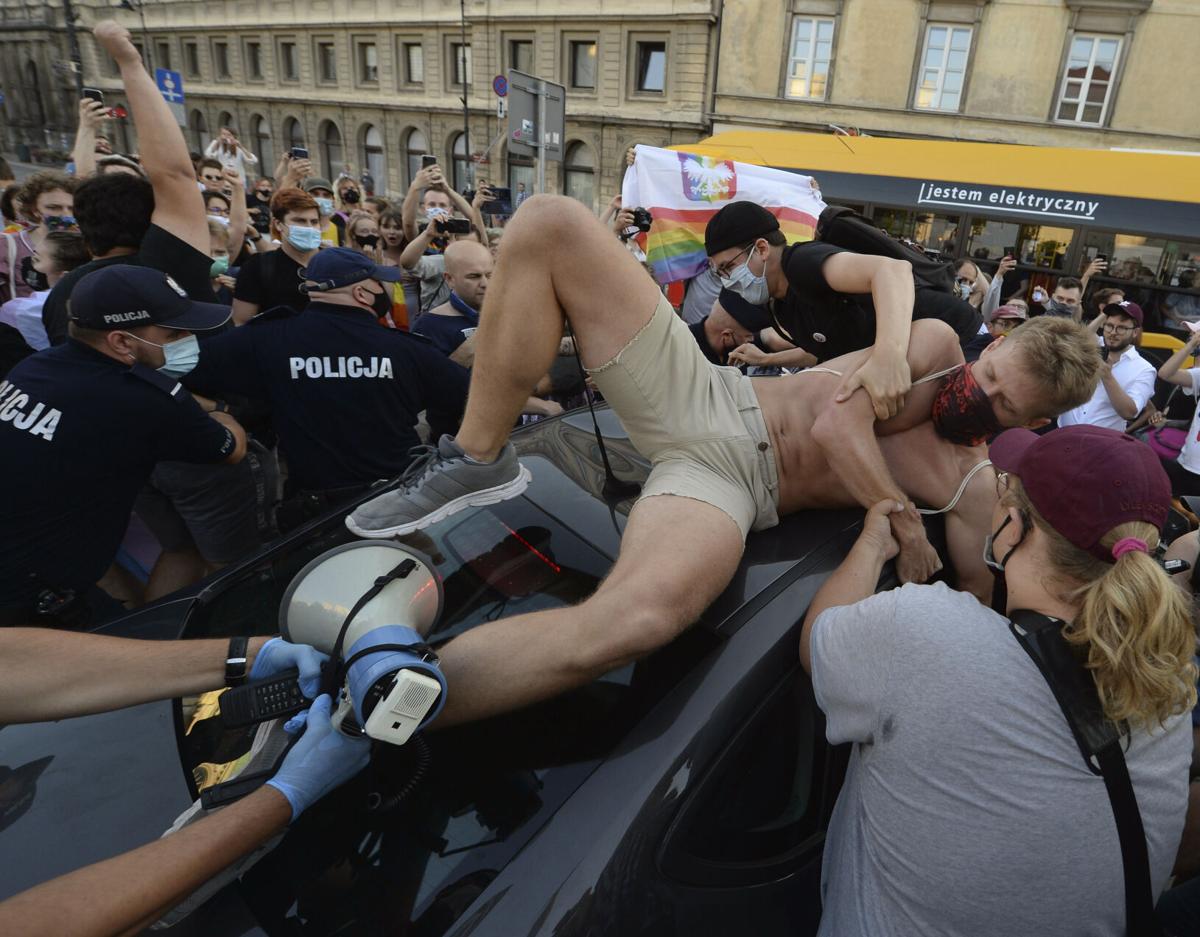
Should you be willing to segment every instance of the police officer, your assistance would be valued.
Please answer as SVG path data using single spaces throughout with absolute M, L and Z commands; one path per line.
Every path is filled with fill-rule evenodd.
M 0 383 L 0 445 L 7 471 L 0 504 L 0 624 L 85 624 L 106 601 L 95 585 L 114 559 L 138 492 L 159 460 L 236 463 L 245 455 L 246 437 L 239 424 L 223 412 L 208 416 L 176 380 L 194 361 L 197 344 L 193 333 L 217 328 L 229 319 L 229 307 L 192 301 L 169 275 L 147 267 L 113 265 L 91 273 L 79 282 L 70 299 L 69 341 L 27 358 Z
M 305 273 L 310 302 L 301 313 L 283 306 L 258 315 L 247 324 L 204 342 L 198 366 L 185 378 L 188 386 L 200 393 L 218 397 L 229 392 L 269 401 L 280 446 L 287 458 L 289 478 L 277 523 L 283 531 L 335 504 L 349 500 L 379 479 L 399 475 L 411 461 L 410 449 L 421 442 L 416 429 L 419 414 L 424 410 L 434 436 L 454 431 L 465 405 L 468 374 L 420 337 L 380 326 L 378 318 L 391 310 L 392 284 L 403 275 L 399 267 L 379 267 L 361 253 L 345 248 L 324 248 L 311 259 Z

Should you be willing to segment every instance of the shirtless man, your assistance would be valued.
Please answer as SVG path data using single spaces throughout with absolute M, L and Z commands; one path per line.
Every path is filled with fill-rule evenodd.
M 1000 338 L 973 371 L 979 387 L 958 368 L 950 381 L 918 383 L 875 430 L 875 406 L 866 387 L 835 400 L 878 351 L 862 351 L 825 363 L 830 371 L 756 380 L 706 362 L 690 333 L 627 251 L 581 205 L 567 198 L 534 196 L 505 231 L 505 250 L 488 292 L 488 315 L 482 319 L 467 411 L 456 439 L 444 438 L 421 479 L 360 506 L 346 523 L 361 536 L 386 537 L 420 529 L 470 504 L 490 504 L 521 493 L 529 477 L 506 439 L 529 389 L 554 357 L 568 317 L 585 365 L 653 470 L 627 523 L 617 563 L 594 595 L 580 605 L 496 621 L 459 636 L 439 651 L 447 678 L 470 691 L 456 694 L 441 718 L 454 723 L 513 709 L 583 684 L 667 643 L 699 617 L 737 571 L 747 531 L 774 526 L 781 512 L 908 498 L 891 476 L 875 433 L 883 434 L 895 471 L 921 500 L 942 508 L 983 453 L 939 441 L 929 425 L 934 397 L 939 397 L 942 428 L 966 439 L 995 426 L 1040 425 L 1051 415 L 1091 396 L 1099 372 L 1093 339 L 1069 321 L 1033 328 L 1024 342 Z M 899 363 L 920 377 L 963 361 L 953 329 L 934 321 L 913 327 L 912 351 Z M 845 255 L 862 261 L 852 286 L 870 292 L 871 272 L 898 261 Z M 966 505 L 994 496 L 992 476 L 983 471 L 969 481 Z M 910 578 L 926 578 L 941 564 L 930 547 L 931 561 L 922 552 Z M 985 519 L 971 547 L 981 553 Z M 951 460 L 936 456 L 957 449 Z

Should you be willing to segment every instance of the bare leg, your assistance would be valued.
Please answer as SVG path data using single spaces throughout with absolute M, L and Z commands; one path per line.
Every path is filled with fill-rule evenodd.
M 150 574 L 145 591 L 145 601 L 149 603 L 198 581 L 210 571 L 207 564 L 196 548 L 192 546 L 177 551 L 162 551 Z
M 682 497 L 663 495 L 641 500 L 631 513 L 616 564 L 595 594 L 578 606 L 512 617 L 480 626 L 452 640 L 438 652 L 451 689 L 446 708 L 437 723 L 439 727 L 477 719 L 525 706 L 587 683 L 668 643 L 692 623 L 727 585 L 739 563 L 743 545 L 740 530 L 730 517 L 713 505 Z M 681 543 L 687 544 L 687 550 L 675 549 Z
M 505 244 L 488 292 L 479 330 L 467 408 L 456 442 L 472 458 L 490 460 L 497 455 L 536 383 L 546 374 L 557 353 L 565 319 L 570 321 L 586 366 L 594 367 L 611 360 L 650 319 L 661 295 L 653 282 L 606 228 L 573 198 L 537 195 L 525 202 L 504 233 Z

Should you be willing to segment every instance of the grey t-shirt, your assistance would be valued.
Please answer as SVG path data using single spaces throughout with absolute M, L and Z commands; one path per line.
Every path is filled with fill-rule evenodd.
M 436 306 L 448 301 L 450 290 L 444 279 L 445 259 L 442 254 L 426 254 L 419 258 L 417 264 L 410 268 L 406 268 L 407 272 L 416 274 L 420 281 L 420 313 L 424 313 Z
M 710 269 L 707 268 L 688 281 L 681 313 L 684 322 L 689 325 L 696 324 L 710 314 L 714 303 L 720 295 L 722 285 L 720 279 L 714 275 Z
M 812 629 L 812 678 L 817 701 L 826 715 L 829 742 L 855 742 L 845 784 L 833 813 L 824 853 L 822 935 L 1009 937 L 1028 934 L 1118 936 L 1124 932 L 1124 895 L 1121 850 L 1103 779 L 1088 772 L 1060 709 L 1042 675 L 1008 630 L 1008 622 L 967 595 L 938 585 L 910 585 L 820 614 Z M 1166 885 L 1180 839 L 1186 807 L 1191 737 L 1186 713 L 1153 733 L 1135 732 L 1126 758 L 1146 831 L 1155 895 Z

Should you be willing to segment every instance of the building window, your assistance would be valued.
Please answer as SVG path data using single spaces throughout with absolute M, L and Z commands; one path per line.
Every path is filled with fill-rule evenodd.
M 834 19 L 797 17 L 793 22 L 785 83 L 785 96 L 789 98 L 819 100 L 825 100 L 832 56 L 832 46 L 834 30 Z
M 286 81 L 298 81 L 300 76 L 297 49 L 297 44 L 293 41 L 281 41 L 279 45 L 279 54 L 281 78 Z
M 289 152 L 295 148 L 304 148 L 306 147 L 303 129 L 299 121 L 296 118 L 290 117 L 284 121 L 283 128 L 283 138 Z
M 407 186 L 411 186 L 414 179 L 421 168 L 421 157 L 430 152 L 427 139 L 419 129 L 412 129 L 408 134 L 405 141 L 405 154 L 407 177 L 404 181 Z
M 1056 121 L 1100 125 L 1105 120 L 1111 98 L 1115 73 L 1121 48 L 1121 37 L 1112 36 L 1075 34 L 1071 41 L 1070 52 L 1062 82 L 1056 116 Z
M 198 42 L 194 41 L 184 41 L 183 46 L 185 71 L 188 77 L 195 78 L 200 77 L 200 68 Z
M 373 125 L 366 125 L 362 132 L 362 144 L 360 154 L 360 164 L 372 178 L 373 182 L 372 190 L 377 188 L 383 190 L 387 189 L 386 167 L 384 159 L 383 139 L 379 130 Z
M 203 153 L 211 140 L 209 134 L 206 120 L 202 112 L 198 109 L 192 111 L 189 116 L 188 123 L 190 141 L 193 151 Z
M 468 173 L 468 164 L 466 148 L 466 139 L 463 133 L 455 134 L 452 147 L 452 183 L 455 190 L 461 193 L 467 190 L 469 184 Z
M 534 45 L 532 40 L 526 39 L 514 39 L 508 41 L 508 67 L 527 74 L 532 74 L 534 66 Z
M 590 148 L 582 142 L 575 142 L 568 146 L 563 163 L 564 179 L 564 194 L 581 202 L 591 210 L 594 210 L 595 192 L 595 162 Z
M 472 70 L 471 45 L 452 42 L 450 46 L 450 50 L 452 65 L 453 85 L 460 86 L 464 84 L 464 74 L 468 85 L 472 83 Z
M 424 84 L 423 45 L 419 42 L 403 42 L 402 46 L 403 80 L 406 84 L 415 85 Z
M 213 55 L 215 75 L 219 79 L 227 80 L 231 78 L 231 74 L 229 56 L 229 46 L 227 42 L 223 41 L 213 41 Z
M 356 47 L 358 80 L 360 84 L 378 85 L 378 58 L 377 47 L 374 42 L 359 42 Z
M 636 46 L 636 91 L 662 94 L 665 90 L 666 58 L 666 43 L 662 41 L 637 41 Z
M 333 41 L 317 41 L 316 46 L 318 82 L 328 84 L 337 82 L 336 61 L 336 49 Z
M 507 160 L 508 166 L 508 182 L 512 197 L 512 204 L 515 211 L 520 203 L 534 192 L 535 166 L 532 158 L 509 153 Z
M 260 41 L 248 41 L 245 46 L 245 61 L 247 78 L 253 80 L 263 80 L 262 45 Z
M 269 123 L 262 115 L 252 115 L 250 122 L 253 138 L 253 150 L 259 161 L 259 172 L 264 175 L 272 171 L 274 164 L 274 156 Z
M 170 70 L 172 69 L 170 46 L 169 42 L 165 41 L 157 41 L 155 44 L 155 59 L 154 63 L 155 67 Z
M 930 24 L 927 28 L 914 104 L 916 108 L 950 111 L 959 111 L 964 83 L 972 33 L 971 27 Z
M 569 83 L 572 88 L 581 89 L 595 89 L 596 83 L 597 44 L 595 40 L 574 40 L 569 42 Z
M 334 179 L 342 171 L 344 160 L 342 138 L 339 128 L 331 121 L 324 121 L 319 129 L 319 135 L 322 163 L 327 178 Z

